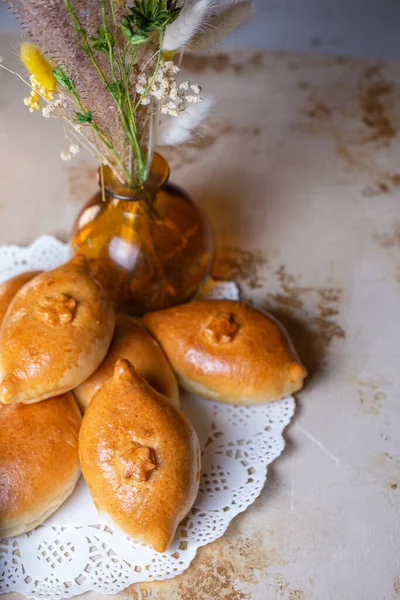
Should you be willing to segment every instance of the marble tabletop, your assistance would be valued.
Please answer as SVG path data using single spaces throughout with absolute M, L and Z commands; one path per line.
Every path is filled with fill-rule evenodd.
M 173 600 L 393 600 L 400 597 L 400 343 L 400 111 L 400 64 L 294 54 L 232 51 L 203 57 L 187 56 L 184 63 L 192 79 L 217 95 L 216 109 L 197 137 L 184 149 L 168 152 L 173 180 L 185 187 L 210 214 L 219 244 L 214 276 L 238 280 L 246 300 L 274 313 L 286 325 L 310 374 L 305 388 L 297 397 L 297 413 L 286 433 L 286 451 L 269 469 L 266 487 L 254 504 L 234 521 L 223 538 L 201 549 L 187 572 L 173 580 L 131 587 L 119 598 Z M 44 232 L 66 239 L 77 211 L 95 188 L 95 166 L 88 158 L 66 164 L 58 159 L 64 141 L 61 125 L 28 113 L 22 101 L 25 91 L 22 82 L 0 72 L 0 243 L 26 244 Z M 0 34 L 0 54 L 15 66 L 16 33 Z M 84 599 L 101 599 L 98 593 L 87 593 Z M 20 596 L 8 593 L 9 600 Z

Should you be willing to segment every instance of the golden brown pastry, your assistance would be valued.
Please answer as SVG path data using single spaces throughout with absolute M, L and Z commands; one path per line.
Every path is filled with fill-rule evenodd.
M 33 405 L 0 405 L 0 538 L 14 536 L 31 530 L 48 518 L 71 494 L 80 475 L 78 448 L 78 437 L 81 420 L 81 415 L 71 392 Z
M 200 471 L 200 452 L 198 438 L 192 426 L 182 413 L 138 375 L 127 360 L 117 360 L 113 377 L 106 382 L 92 400 L 84 416 L 79 438 L 79 449 L 82 471 L 98 511 L 107 514 L 117 526 L 137 541 L 152 545 L 156 551 L 163 552 L 173 539 L 177 526 L 190 509 L 197 495 Z
M 39 275 L 25 285 L 15 296 L 3 321 L 0 331 L 0 399 L 1 403 L 33 402 L 52 397 L 73 389 L 93 373 L 105 356 L 111 341 L 115 320 L 112 304 L 88 269 L 84 258 L 78 255 L 59 268 Z
M 226 300 L 204 300 L 150 313 L 144 316 L 144 323 L 159 342 L 168 357 L 182 387 L 193 393 L 221 402 L 237 404 L 254 404 L 277 400 L 301 389 L 307 372 L 300 362 L 290 341 L 285 332 L 274 319 L 243 303 Z
M 132 318 L 122 315 L 116 315 L 116 325 L 111 345 L 106 357 L 99 367 L 90 377 L 74 390 L 74 394 L 82 410 L 86 409 L 90 401 L 105 381 L 112 377 L 116 360 L 124 358 L 132 363 L 137 373 L 143 377 L 155 390 L 169 398 L 175 406 L 179 407 L 179 393 L 176 378 L 164 354 L 156 340 L 148 333 L 144 326 L 136 322 Z
M 0 285 L 0 325 L 3 320 L 6 313 L 8 309 L 9 305 L 16 294 L 26 283 L 32 279 L 37 275 L 41 273 L 41 271 L 29 271 L 20 274 L 6 281 Z

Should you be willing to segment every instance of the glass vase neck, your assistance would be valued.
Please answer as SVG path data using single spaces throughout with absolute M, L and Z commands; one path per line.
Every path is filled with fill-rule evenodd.
M 154 192 L 167 183 L 169 176 L 169 167 L 167 162 L 159 153 L 154 153 L 152 162 L 147 180 L 142 185 L 132 186 L 125 183 L 121 183 L 117 178 L 110 167 L 107 165 L 100 167 L 98 174 L 99 183 L 102 188 L 103 184 L 106 196 L 122 200 L 135 200 L 140 199 L 143 191 L 150 192 Z

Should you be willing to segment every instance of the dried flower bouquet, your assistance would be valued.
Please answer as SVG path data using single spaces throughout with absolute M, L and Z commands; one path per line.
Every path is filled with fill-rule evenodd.
M 132 3 L 120 0 L 7 0 L 29 36 L 29 42 L 21 43 L 20 58 L 30 74 L 30 94 L 24 101 L 31 112 L 41 110 L 45 118 L 62 118 L 68 147 L 62 151 L 61 158 L 68 161 L 84 147 L 97 157 L 102 165 L 108 165 L 120 182 L 133 186 L 143 185 L 148 175 L 155 144 L 173 144 L 186 142 L 193 130 L 208 113 L 212 104 L 211 98 L 203 95 L 199 84 L 179 80 L 179 61 L 185 48 L 203 50 L 212 46 L 229 33 L 246 18 L 250 9 L 250 0 L 231 0 L 219 4 L 212 0 L 136 0 Z M 8 69 L 0 60 L 0 68 Z

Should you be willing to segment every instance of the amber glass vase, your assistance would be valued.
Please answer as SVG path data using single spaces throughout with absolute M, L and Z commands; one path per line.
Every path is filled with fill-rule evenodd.
M 94 195 L 80 213 L 75 223 L 71 241 L 73 251 L 85 255 L 93 272 L 114 300 L 117 310 L 132 315 L 139 316 L 149 311 L 188 301 L 196 295 L 205 283 L 212 267 L 214 251 L 214 238 L 209 219 L 184 191 L 168 182 L 169 171 L 167 162 L 159 155 L 155 153 L 147 182 L 142 186 L 136 188 L 119 183 L 109 168 L 103 167 L 103 189 Z

